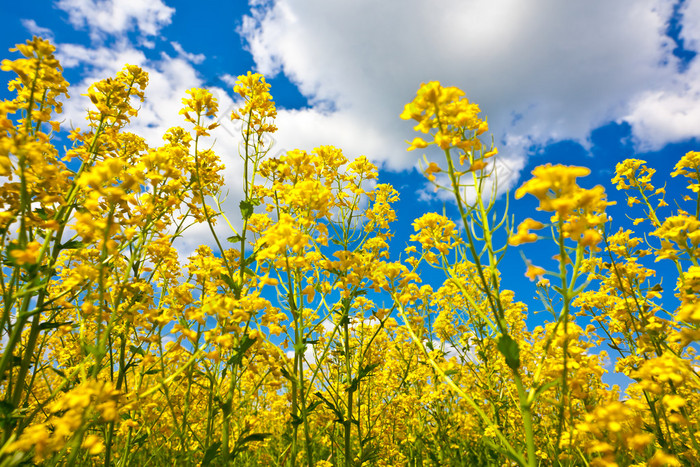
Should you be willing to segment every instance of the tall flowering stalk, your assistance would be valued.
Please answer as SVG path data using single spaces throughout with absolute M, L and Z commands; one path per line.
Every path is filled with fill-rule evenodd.
M 445 153 L 446 169 L 433 162 L 424 170 L 429 179 L 440 186 L 435 175 L 444 172 L 445 189 L 451 191 L 462 223 L 464 244 L 452 229 L 446 231 L 443 226 L 439 238 L 432 225 L 416 222 L 415 227 L 420 233 L 414 237 L 422 243 L 423 253 L 420 259 L 440 266 L 456 284 L 464 284 L 454 273 L 458 264 L 448 259 L 447 253 L 455 249 L 457 261 L 463 261 L 467 254 L 474 267 L 475 281 L 487 304 L 488 313 L 481 307 L 472 307 L 489 329 L 488 338 L 493 340 L 511 372 L 516 389 L 525 435 L 525 453 L 520 453 L 510 440 L 501 435 L 500 441 L 504 454 L 520 464 L 537 465 L 533 408 L 539 395 L 548 385 L 541 377 L 542 364 L 535 368 L 524 368 L 521 356 L 525 342 L 513 338 L 512 323 L 508 323 L 497 267 L 507 248 L 494 245 L 494 237 L 499 228 L 508 228 L 506 215 L 499 221 L 492 223 L 497 184 L 495 167 L 489 160 L 498 153 L 495 147 L 486 148 L 478 137 L 488 129 L 487 123 L 478 117 L 480 108 L 466 99 L 463 92 L 457 88 L 441 86 L 437 81 L 421 85 L 414 100 L 405 107 L 401 117 L 418 121 L 415 130 L 431 136 L 431 142 L 417 136 L 411 143 L 409 150 L 435 145 Z M 559 253 L 561 286 L 556 289 L 562 296 L 562 308 L 556 315 L 555 333 L 560 325 L 567 336 L 571 300 L 581 289 L 576 285 L 586 247 L 594 248 L 601 239 L 598 228 L 605 221 L 604 210 L 607 205 L 601 186 L 586 191 L 575 184 L 576 177 L 588 174 L 588 169 L 544 166 L 535 169 L 533 179 L 523 185 L 516 193 L 516 199 L 530 192 L 540 200 L 540 210 L 554 212 L 551 222 L 558 232 Z M 560 381 L 561 389 L 559 424 L 555 445 L 559 445 L 563 434 L 566 399 L 568 340 L 563 341 L 563 369 Z M 529 230 L 544 227 L 542 223 L 529 219 L 522 223 L 509 242 L 513 245 L 537 239 Z M 575 241 L 573 275 L 568 278 L 569 248 L 565 244 L 566 239 Z M 474 401 L 471 405 L 488 426 L 494 426 L 493 421 Z M 532 277 L 544 274 L 544 269 L 530 265 L 526 274 Z M 437 247 L 439 259 L 428 252 Z M 446 242 L 442 247 L 436 241 L 437 237 Z M 449 377 L 442 375 L 452 385 Z

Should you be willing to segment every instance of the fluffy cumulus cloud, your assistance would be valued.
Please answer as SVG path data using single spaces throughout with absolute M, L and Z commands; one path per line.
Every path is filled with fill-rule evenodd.
M 308 98 L 309 108 L 280 110 L 273 154 L 292 148 L 310 149 L 328 143 L 342 148 L 349 157 L 363 154 L 391 169 L 414 168 L 421 151 L 406 153 L 404 140 L 414 139 L 412 124 L 398 119 L 404 105 L 412 99 L 420 83 L 434 80 L 462 88 L 485 112 L 499 148 L 499 188 L 508 189 L 516 183 L 530 148 L 569 138 L 586 145 L 592 129 L 611 121 L 628 120 L 640 148 L 656 147 L 700 134 L 700 58 L 682 67 L 672 52 L 676 44 L 666 35 L 674 4 L 666 0 L 591 0 L 584 2 L 497 0 L 442 0 L 439 4 L 422 0 L 331 2 L 320 0 L 251 0 L 251 13 L 244 18 L 239 29 L 260 71 L 269 76 L 282 73 Z M 65 67 L 80 67 L 82 79 L 72 90 L 73 101 L 66 107 L 66 119 L 75 126 L 84 126 L 83 116 L 90 102 L 80 95 L 93 81 L 114 75 L 125 63 L 140 65 L 151 75 L 147 98 L 130 130 L 144 136 L 151 145 L 162 144 L 161 136 L 168 127 L 183 124 L 178 114 L 186 89 L 203 86 L 204 81 L 195 68 L 205 57 L 188 51 L 175 41 L 154 60 L 142 52 L 170 20 L 175 11 L 160 0 L 59 0 L 56 5 L 67 12 L 73 25 L 89 29 L 94 45 L 58 44 L 59 57 Z M 227 166 L 226 179 L 231 195 L 224 208 L 236 213 L 240 190 L 237 129 L 226 119 L 235 98 L 220 89 L 213 90 L 219 99 L 223 125 L 216 135 L 216 150 Z M 686 0 L 679 11 L 685 49 L 700 50 L 700 2 Z M 199 231 L 187 235 L 182 251 L 190 251 L 198 243 Z M 220 78 L 230 86 L 235 77 L 226 75 Z M 36 23 L 26 23 L 28 29 L 40 28 Z M 433 190 L 425 190 L 424 197 L 429 199 Z
M 433 80 L 460 87 L 487 115 L 504 163 L 517 172 L 524 166 L 524 158 L 529 148 L 571 138 L 586 145 L 592 129 L 608 122 L 628 119 L 640 146 L 657 145 L 700 133 L 698 62 L 694 61 L 684 74 L 672 53 L 675 43 L 666 35 L 674 4 L 665 0 L 593 0 L 582 2 L 498 0 L 490 2 L 480 1 L 444 0 L 438 3 L 419 0 L 332 2 L 321 0 L 276 0 L 269 2 L 251 2 L 252 11 L 239 28 L 260 71 L 271 76 L 283 72 L 309 100 L 311 108 L 280 113 L 280 144 L 291 147 L 306 147 L 335 142 L 354 154 L 366 154 L 396 170 L 410 167 L 416 164 L 416 154 L 406 154 L 404 140 L 413 138 L 411 125 L 397 118 L 405 103 L 412 99 L 420 83 Z M 681 20 L 687 48 L 698 48 L 698 2 L 687 1 Z
M 162 0 L 59 0 L 55 5 L 68 13 L 70 22 L 77 28 L 88 27 L 93 38 L 101 37 L 111 34 L 122 34 L 132 29 L 137 29 L 144 36 L 155 36 L 163 26 L 169 24 L 175 9 L 167 6 Z
M 700 60 L 694 58 L 687 67 L 682 67 L 665 81 L 641 93 L 632 101 L 629 113 L 623 118 L 632 125 L 634 135 L 641 149 L 656 150 L 662 148 L 665 144 L 700 137 Z M 686 0 L 679 11 L 683 28 L 680 35 L 686 49 L 696 52 L 700 51 L 700 2 Z

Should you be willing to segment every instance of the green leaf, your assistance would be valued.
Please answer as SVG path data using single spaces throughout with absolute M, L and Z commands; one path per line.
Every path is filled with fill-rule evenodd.
M 361 446 L 364 446 L 369 442 L 377 438 L 377 436 L 369 436 L 361 440 Z
M 33 210 L 34 213 L 43 220 L 48 220 L 48 214 L 44 208 L 37 208 Z
M 250 276 L 255 277 L 256 275 L 255 271 L 247 267 L 244 268 L 244 273 Z
M 297 353 L 302 354 L 305 352 L 306 348 L 306 344 L 303 339 L 302 341 L 296 342 L 294 345 L 294 351 Z
M 330 401 L 324 397 L 322 393 L 318 392 L 314 393 L 314 395 L 323 401 L 326 405 L 336 416 L 336 420 L 340 423 L 344 423 L 344 417 L 342 412 Z
M 519 347 L 517 342 L 512 337 L 507 334 L 503 334 L 499 339 L 497 344 L 497 348 L 505 358 L 507 364 L 513 371 L 517 371 L 520 366 Z
M 355 392 L 358 388 L 360 382 L 363 379 L 370 375 L 370 374 L 375 368 L 379 366 L 377 362 L 376 364 L 367 365 L 361 368 L 358 373 L 357 377 L 353 378 L 350 387 L 346 390 L 349 392 Z
M 72 240 L 65 243 L 61 244 L 60 248 L 61 250 L 66 249 L 79 249 L 83 247 L 84 243 L 81 241 L 76 240 Z
M 221 275 L 220 273 L 220 279 L 224 281 L 231 289 L 235 289 L 237 287 L 236 286 L 232 278 L 227 274 L 222 273 Z
M 236 353 L 231 357 L 229 359 L 227 363 L 230 365 L 234 364 L 239 366 L 242 362 L 244 354 L 249 350 L 252 345 L 253 345 L 257 338 L 252 338 L 248 335 L 244 335 L 242 340 L 240 344 L 236 349 Z
M 283 377 L 290 381 L 290 382 L 296 380 L 287 370 L 286 368 L 282 367 L 281 366 L 280 371 Z
M 246 444 L 250 442 L 263 441 L 272 435 L 270 434 L 272 433 L 253 433 L 253 434 L 246 436 L 242 439 L 242 444 Z
M 248 220 L 251 216 L 253 213 L 254 208 L 253 203 L 249 202 L 251 201 L 242 200 L 239 205 L 241 214 L 243 219 L 244 220 Z
M 138 447 L 139 446 L 143 445 L 146 440 L 147 440 L 148 436 L 148 434 L 146 433 L 142 433 L 141 435 L 135 436 L 137 437 L 133 440 L 133 444 Z
M 66 376 L 65 373 L 61 370 L 50 366 L 49 369 L 50 369 L 63 378 L 67 377 Z
M 253 442 L 262 441 L 271 436 L 271 433 L 254 433 L 246 436 L 242 436 L 248 431 L 244 430 L 240 437 L 237 440 L 233 449 L 230 454 L 233 461 L 240 453 L 245 452 L 248 448 L 247 444 Z
M 227 237 L 227 241 L 231 243 L 240 243 L 242 239 L 243 238 L 239 235 L 235 235 L 233 236 Z
M 210 465 L 213 459 L 215 459 L 218 455 L 219 449 L 221 445 L 221 441 L 217 441 L 210 445 L 207 449 L 204 457 L 201 464 L 202 467 L 205 467 Z
M 357 461 L 356 465 L 362 466 L 366 463 L 372 464 L 378 458 L 379 454 L 379 448 L 375 446 L 370 446 L 363 449 L 360 459 Z M 435 465 L 439 465 L 440 463 L 436 461 Z
M 59 327 L 67 325 L 71 325 L 73 324 L 72 320 L 71 322 L 46 322 L 39 324 L 39 329 L 40 331 L 59 328 Z
M 533 396 L 532 399 L 533 403 L 539 396 L 539 395 L 546 391 L 550 388 L 558 384 L 559 384 L 560 380 L 559 378 L 556 379 L 551 381 L 540 385 L 535 391 Z
M 310 404 L 309 405 L 306 409 L 306 413 L 308 414 L 312 412 L 317 407 L 322 404 L 322 401 L 321 400 L 317 400 Z
M 219 406 L 221 409 L 225 417 L 228 417 L 232 410 L 232 399 L 228 397 L 225 401 L 219 400 Z
M 244 259 L 243 264 L 244 266 L 248 266 L 255 262 L 256 258 L 257 252 L 253 252 L 252 254 Z
M 300 426 L 303 422 L 302 418 L 297 415 L 293 413 L 291 415 L 291 422 L 290 422 L 292 426 L 296 427 Z
M 130 345 L 130 351 L 133 353 L 138 354 L 144 356 L 146 355 L 146 351 L 143 348 L 132 345 Z
M 11 403 L 7 401 L 1 400 L 0 403 L 0 413 L 3 417 L 7 417 L 8 416 L 13 412 L 15 408 Z
M 248 335 L 244 335 L 243 339 L 239 347 L 239 352 L 244 353 L 254 344 L 257 339 L 258 338 L 252 338 Z

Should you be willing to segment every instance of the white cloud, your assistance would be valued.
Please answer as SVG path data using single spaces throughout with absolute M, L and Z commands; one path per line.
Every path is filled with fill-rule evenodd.
M 648 91 L 642 94 L 632 103 L 631 112 L 622 118 L 631 124 L 635 141 L 640 150 L 657 150 L 669 143 L 700 137 L 700 63 L 696 59 L 685 72 L 683 76 L 670 82 L 661 89 Z
M 277 0 L 273 2 L 251 2 L 252 11 L 239 28 L 261 72 L 271 76 L 282 71 L 312 103 L 312 109 L 280 112 L 278 140 L 282 146 L 309 148 L 322 143 L 336 143 L 352 155 L 365 154 L 393 169 L 413 167 L 421 151 L 406 154 L 404 140 L 413 139 L 412 125 L 397 118 L 404 105 L 413 98 L 420 83 L 435 80 L 462 88 L 488 115 L 502 161 L 517 171 L 523 167 L 527 148 L 569 138 L 587 145 L 591 130 L 607 122 L 630 118 L 637 142 L 658 144 L 700 133 L 696 71 L 679 74 L 672 40 L 665 35 L 673 4 L 663 0 L 594 0 L 582 2 L 498 0 L 493 2 L 444 0 L 438 4 L 421 0 L 333 2 L 318 0 Z M 698 25 L 698 2 L 686 2 L 683 31 L 687 46 L 697 47 Z M 645 114 L 667 115 L 666 131 L 659 133 Z
M 99 38 L 105 34 L 120 35 L 137 28 L 142 36 L 155 36 L 163 26 L 169 24 L 175 9 L 167 6 L 160 0 L 59 0 L 55 5 L 68 13 L 70 23 L 77 28 L 88 27 L 92 38 Z
M 38 36 L 53 42 L 54 36 L 53 32 L 49 29 L 38 25 L 35 20 L 31 19 L 22 19 L 21 23 L 23 26 L 30 34 Z
M 681 32 L 680 36 L 685 42 L 685 47 L 692 50 L 700 51 L 700 2 L 694 1 L 685 1 L 681 9 L 681 13 L 683 17 L 683 21 L 684 27 Z
M 171 42 L 171 44 L 178 56 L 178 58 L 182 58 L 186 60 L 195 64 L 200 64 L 205 60 L 206 56 L 203 54 L 195 54 L 186 52 L 181 45 L 177 42 Z
M 637 145 L 644 150 L 657 150 L 669 143 L 700 137 L 700 61 L 696 57 L 687 68 L 671 76 L 669 80 L 642 93 L 632 102 L 630 112 L 622 118 L 631 124 Z M 683 28 L 680 35 L 686 49 L 700 52 L 700 1 L 686 1 L 681 10 Z
M 224 74 L 219 77 L 219 79 L 229 86 L 231 88 L 233 88 L 237 80 L 237 77 L 230 74 Z

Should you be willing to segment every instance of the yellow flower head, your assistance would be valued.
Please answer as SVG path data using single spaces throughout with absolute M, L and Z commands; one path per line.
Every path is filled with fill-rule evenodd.
M 13 249 L 10 254 L 17 264 L 21 265 L 26 264 L 32 265 L 37 263 L 38 259 L 39 252 L 41 248 L 41 243 L 34 241 L 27 243 L 25 250 L 17 249 Z
M 251 129 L 259 135 L 265 132 L 272 133 L 278 129 L 270 122 L 276 118 L 276 109 L 275 104 L 269 91 L 270 86 L 262 75 L 257 73 L 251 73 L 250 71 L 245 75 L 239 75 L 234 88 L 234 92 L 238 93 L 244 100 L 244 105 L 240 108 L 232 112 L 231 119 L 236 120 L 240 119 L 249 124 Z
M 480 112 L 478 105 L 471 103 L 464 96 L 464 92 L 456 87 L 444 87 L 437 81 L 421 84 L 413 101 L 405 105 L 404 109 L 400 116 L 404 120 L 412 119 L 418 122 L 414 129 L 423 133 L 429 133 L 433 130 L 437 130 L 434 135 L 434 142 L 443 149 L 462 146 L 464 141 L 475 138 L 477 133 L 486 131 L 486 124 L 477 116 Z M 411 144 L 408 151 L 429 144 L 417 137 Z M 467 131 L 473 134 L 466 135 Z
M 566 166 L 558 164 L 553 166 L 549 163 L 545 165 L 536 167 L 532 172 L 533 178 L 528 181 L 517 190 L 515 195 L 516 199 L 520 199 L 526 194 L 532 194 L 540 200 L 541 204 L 540 209 L 550 211 L 547 203 L 554 199 L 560 199 L 579 190 L 576 179 L 590 174 L 590 170 L 584 167 L 570 166 Z M 548 207 L 542 206 L 543 202 Z
M 589 174 L 590 170 L 584 167 L 556 165 L 547 164 L 535 168 L 531 173 L 535 176 L 523 184 L 516 192 L 515 197 L 519 199 L 528 193 L 538 198 L 540 202 L 538 210 L 553 212 L 552 222 L 557 223 L 562 222 L 561 230 L 565 238 L 570 238 L 586 246 L 593 247 L 601 240 L 601 236 L 596 232 L 594 228 L 606 222 L 607 218 L 604 214 L 606 207 L 615 203 L 607 202 L 603 186 L 597 186 L 591 189 L 584 189 L 578 186 L 576 179 Z M 521 243 L 529 237 L 524 236 L 526 232 L 519 229 L 520 236 L 513 240 L 517 243 Z
M 532 263 L 528 264 L 527 270 L 525 274 L 531 281 L 533 281 L 537 278 L 542 278 L 546 271 L 544 268 L 537 266 L 533 265 Z
M 675 167 L 675 171 L 671 173 L 672 177 L 682 175 L 689 179 L 689 184 L 688 189 L 689 189 L 696 193 L 700 191 L 700 152 L 694 151 L 690 151 L 684 155 Z
M 645 190 L 654 190 L 654 186 L 650 183 L 652 175 L 655 173 L 655 169 L 646 168 L 646 161 L 637 159 L 627 159 L 616 165 L 616 174 L 611 182 L 617 184 L 617 190 L 624 190 L 632 188 L 637 188 Z
M 544 226 L 541 222 L 534 220 L 530 218 L 526 218 L 517 228 L 517 233 L 509 238 L 509 244 L 516 246 L 524 243 L 535 242 L 539 237 L 535 234 L 530 232 L 530 230 L 538 230 L 543 228 Z
M 208 90 L 200 88 L 193 88 L 186 91 L 190 97 L 181 99 L 184 106 L 180 111 L 180 114 L 185 116 L 185 119 L 196 126 L 195 128 L 199 135 L 206 134 L 206 130 L 212 130 L 217 124 L 210 125 L 207 129 L 199 127 L 201 117 L 215 117 L 218 109 L 218 102 Z M 192 111 L 195 115 L 195 118 L 190 114 Z

